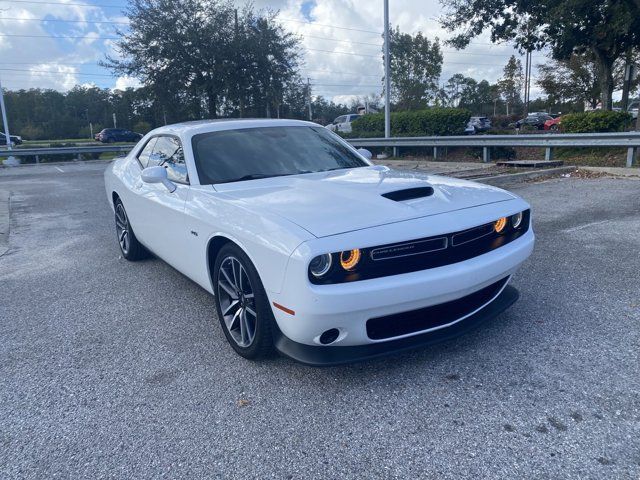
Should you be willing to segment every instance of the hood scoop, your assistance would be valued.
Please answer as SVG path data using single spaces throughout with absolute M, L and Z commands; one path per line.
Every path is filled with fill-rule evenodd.
M 411 188 L 389 192 L 381 195 L 391 200 L 399 202 L 432 196 L 434 192 L 433 188 L 429 186 L 425 187 L 419 187 Z

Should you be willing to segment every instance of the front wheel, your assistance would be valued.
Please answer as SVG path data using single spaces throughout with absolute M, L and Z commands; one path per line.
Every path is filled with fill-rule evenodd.
M 232 348 L 240 355 L 248 359 L 259 359 L 270 355 L 273 351 L 273 343 L 272 328 L 274 320 L 267 296 L 256 269 L 248 257 L 240 248 L 233 244 L 226 244 L 220 251 L 217 256 L 214 267 L 214 291 L 217 315 L 225 335 Z
M 136 261 L 147 257 L 147 251 L 138 241 L 133 231 L 123 204 L 121 200 L 118 197 L 114 203 L 116 232 L 119 245 L 122 255 L 124 258 L 130 261 Z

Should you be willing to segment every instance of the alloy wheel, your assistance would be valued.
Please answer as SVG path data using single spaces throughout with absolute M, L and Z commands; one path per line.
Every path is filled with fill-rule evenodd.
M 122 203 L 118 203 L 116 206 L 115 213 L 116 230 L 119 244 L 124 254 L 128 254 L 130 246 L 130 228 L 127 216 Z
M 224 323 L 230 335 L 239 347 L 248 347 L 253 343 L 256 333 L 257 317 L 254 293 L 248 274 L 240 260 L 233 256 L 228 256 L 221 262 L 218 274 L 217 291 L 217 296 Z

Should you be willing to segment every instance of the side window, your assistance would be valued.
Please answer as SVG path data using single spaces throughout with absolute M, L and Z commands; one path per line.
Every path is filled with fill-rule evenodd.
M 188 183 L 187 170 L 184 158 L 183 148 L 180 142 L 177 138 L 168 136 L 160 136 L 155 144 L 151 161 L 159 165 L 164 166 L 167 170 L 167 175 L 169 180 L 181 183 Z
M 150 139 L 142 150 L 138 155 L 138 160 L 142 166 L 143 169 L 149 166 L 149 157 L 152 152 L 156 142 L 157 138 L 153 137 L 155 138 Z

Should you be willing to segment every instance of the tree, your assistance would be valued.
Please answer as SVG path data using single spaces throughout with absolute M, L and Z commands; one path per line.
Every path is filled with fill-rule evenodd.
M 488 81 L 484 80 L 477 82 L 474 78 L 466 77 L 460 96 L 458 107 L 467 109 L 478 115 L 485 115 L 492 112 L 494 96 L 492 87 Z
M 538 76 L 537 83 L 549 97 L 552 103 L 572 102 L 578 104 L 587 104 L 594 110 L 600 102 L 602 94 L 600 73 L 595 60 L 591 54 L 587 52 L 582 54 L 573 54 L 568 60 L 552 60 L 547 63 L 538 65 Z M 615 89 L 622 88 L 624 80 L 625 61 L 621 58 L 614 64 L 613 79 Z M 638 83 L 637 79 L 631 84 L 631 90 L 637 87 Z
M 351 111 L 357 111 L 358 108 L 363 107 L 368 107 L 371 111 L 375 112 L 383 108 L 384 103 L 381 95 L 377 93 L 370 93 L 365 95 L 356 97 L 350 102 L 349 107 Z
M 103 64 L 115 72 L 139 78 L 149 90 L 154 102 L 162 104 L 162 116 L 168 116 L 172 119 L 215 117 L 221 114 L 243 116 L 247 113 L 257 116 L 270 116 L 281 107 L 286 86 L 296 75 L 299 61 L 298 38 L 284 30 L 277 22 L 277 14 L 269 11 L 255 12 L 249 3 L 239 13 L 230 0 L 133 0 L 126 14 L 132 27 L 125 33 L 119 32 L 121 38 L 116 42 L 119 53 L 119 57 L 109 56 Z
M 459 32 L 450 42 L 458 48 L 463 48 L 475 37 L 488 28 L 493 42 L 512 41 L 522 51 L 539 50 L 548 46 L 556 60 L 568 60 L 572 54 L 589 52 L 593 57 L 599 71 L 599 78 L 604 109 L 612 109 L 613 71 L 615 62 L 631 49 L 640 47 L 640 2 L 636 0 L 538 0 L 533 2 L 529 0 L 441 0 L 446 10 L 442 23 L 447 30 Z
M 391 97 L 394 104 L 400 109 L 407 109 L 412 110 L 424 108 L 435 99 L 438 89 L 438 81 L 441 73 L 443 58 L 440 48 L 439 40 L 430 41 L 420 31 L 414 36 L 403 33 L 397 28 L 390 31 Z
M 447 82 L 444 88 L 445 94 L 449 105 L 454 107 L 458 106 L 464 89 L 467 88 L 467 94 L 469 94 L 468 89 L 473 88 L 472 84 L 476 83 L 474 79 L 466 77 L 459 73 L 452 76 Z
M 507 116 L 510 112 L 509 107 L 511 107 L 511 113 L 518 107 L 522 105 L 521 91 L 522 91 L 524 80 L 522 65 L 521 61 L 512 55 L 504 68 L 502 77 L 498 83 L 501 94 L 507 106 Z

